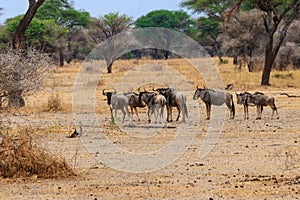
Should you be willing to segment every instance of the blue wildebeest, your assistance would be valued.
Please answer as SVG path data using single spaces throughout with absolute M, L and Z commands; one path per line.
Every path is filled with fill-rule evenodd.
M 230 118 L 233 119 L 234 119 L 235 115 L 235 108 L 232 95 L 226 92 L 211 90 L 213 89 L 199 88 L 197 87 L 193 97 L 193 100 L 197 100 L 200 97 L 203 102 L 205 103 L 206 107 L 207 115 L 207 119 L 210 119 L 211 105 L 221 106 L 222 104 L 223 106 L 224 102 L 230 111 Z
M 236 93 L 237 103 L 238 104 L 243 105 L 244 109 L 244 119 L 249 119 L 249 113 L 248 108 L 249 104 L 248 99 L 247 97 L 252 94 L 249 94 L 251 93 L 245 92 L 243 93 Z
M 124 94 L 128 99 L 129 102 L 129 106 L 131 110 L 131 117 L 133 121 L 133 114 L 134 110 L 137 116 L 139 122 L 140 120 L 138 113 L 137 108 L 141 108 L 146 107 L 146 104 L 142 101 L 143 102 L 139 102 L 139 94 L 131 92 L 130 93 L 126 93 Z
M 150 92 L 144 91 L 139 93 L 139 101 L 140 103 L 145 102 L 146 106 L 147 104 L 148 110 L 147 114 L 148 116 L 148 122 L 151 123 L 151 119 L 150 115 L 154 114 L 155 118 L 155 123 L 157 123 L 157 119 L 159 115 L 160 119 L 160 122 L 164 112 L 164 107 L 166 104 L 166 100 L 164 96 L 153 92 Z
M 263 107 L 266 106 L 270 106 L 272 110 L 272 119 L 274 115 L 274 111 L 275 113 L 276 111 L 277 119 L 279 119 L 278 114 L 277 108 L 275 104 L 275 100 L 274 97 L 270 97 L 260 92 L 256 92 L 253 94 L 246 92 L 238 94 L 237 95 L 237 99 L 242 101 L 242 104 L 244 101 L 244 109 L 246 109 L 248 115 L 248 108 L 249 104 L 252 104 L 256 105 L 257 109 L 257 118 L 255 119 L 261 119 L 262 115 Z M 247 114 L 247 117 L 245 116 L 246 119 L 248 116 Z
M 128 109 L 129 102 L 127 97 L 125 95 L 121 94 L 116 94 L 116 91 L 110 92 L 104 92 L 105 90 L 104 88 L 103 93 L 103 95 L 107 96 L 107 104 L 109 105 L 111 113 L 112 120 L 114 123 L 114 117 L 117 117 L 117 110 L 121 110 L 123 114 L 123 118 L 122 122 L 124 122 L 126 114 L 129 116 L 130 116 Z M 113 115 L 113 110 L 115 110 L 115 115 Z
M 176 121 L 178 121 L 181 113 L 182 111 L 182 122 L 185 122 L 185 117 L 189 117 L 188 116 L 187 104 L 186 106 L 187 101 L 186 94 L 182 92 L 178 91 L 177 91 L 173 88 L 168 88 L 157 88 L 156 90 L 152 89 L 155 91 L 157 91 L 157 92 L 165 97 L 167 101 L 166 105 L 167 109 L 167 122 L 172 122 L 172 107 L 176 107 L 178 111 L 178 115 L 176 119 Z

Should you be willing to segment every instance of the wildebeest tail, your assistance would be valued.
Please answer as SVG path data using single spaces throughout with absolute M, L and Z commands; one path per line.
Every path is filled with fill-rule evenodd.
M 188 112 L 186 102 L 184 102 L 183 108 L 184 110 L 184 114 L 185 112 L 187 119 L 188 117 Z
M 277 111 L 277 108 L 275 104 L 275 99 L 273 97 L 273 102 L 274 110 Z
M 186 101 L 187 101 L 185 96 L 182 96 L 181 101 L 182 99 L 181 103 L 182 101 L 182 108 L 184 113 L 182 114 L 185 114 L 188 119 L 188 113 Z
M 232 107 L 233 117 L 235 117 L 235 107 L 233 97 L 233 95 L 231 99 L 232 103 Z

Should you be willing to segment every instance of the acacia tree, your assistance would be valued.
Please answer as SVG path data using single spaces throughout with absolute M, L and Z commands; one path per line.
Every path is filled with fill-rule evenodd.
M 287 31 L 290 25 L 296 17 L 300 12 L 300 0 L 263 0 L 265 1 L 257 0 L 236 0 L 232 1 L 204 0 L 183 0 L 183 6 L 187 6 L 188 8 L 201 13 L 207 14 L 208 17 L 211 13 L 222 13 L 216 16 L 221 17 L 224 23 L 230 22 L 230 17 L 243 6 L 247 5 L 247 9 L 251 9 L 256 7 L 262 11 L 263 22 L 265 29 L 266 33 L 265 44 L 265 58 L 263 72 L 261 81 L 261 85 L 270 85 L 270 74 L 279 50 L 286 36 Z M 219 9 L 220 8 L 224 8 L 223 11 Z
M 99 19 L 94 19 L 94 20 L 91 24 L 90 30 L 90 34 L 93 39 L 96 43 L 99 43 L 105 41 L 105 46 L 106 46 L 101 53 L 103 55 L 106 62 L 108 74 L 112 72 L 112 66 L 115 60 L 117 60 L 116 53 L 119 44 L 117 44 L 113 43 L 117 40 L 113 40 L 112 37 L 120 33 L 129 29 L 132 22 L 131 18 L 125 15 L 121 15 L 118 13 L 110 13 L 98 18 Z
M 188 35 L 192 35 L 194 30 L 193 21 L 187 13 L 183 11 L 156 10 L 148 13 L 148 14 L 139 18 L 135 22 L 135 27 L 138 28 L 153 27 L 157 27 L 174 30 L 180 32 L 184 33 Z M 167 31 L 160 30 L 155 32 L 155 29 L 151 29 L 152 33 L 148 33 L 142 34 L 149 36 L 146 38 L 141 38 L 145 40 L 150 40 L 153 46 L 162 48 L 161 50 L 157 49 L 153 49 L 154 53 L 154 58 L 157 59 L 161 57 L 168 59 L 170 55 L 170 52 L 163 49 L 169 49 L 169 45 L 176 43 L 176 37 L 170 35 L 170 31 L 166 30 Z M 148 31 L 148 29 L 145 30 Z
M 300 40 L 299 36 L 300 28 L 300 19 L 297 19 L 292 23 L 287 33 L 286 39 L 285 40 L 279 52 L 276 60 L 275 63 L 277 69 L 281 70 L 285 69 L 288 65 L 293 66 L 291 67 L 300 69 Z
M 234 56 L 234 64 L 242 64 L 243 63 L 247 64 L 249 72 L 253 72 L 253 56 L 264 53 L 261 47 L 263 43 L 263 39 L 265 36 L 265 32 L 262 21 L 260 15 L 261 15 L 261 11 L 257 9 L 254 9 L 249 11 L 242 11 L 238 13 L 240 14 L 235 15 L 231 18 L 231 22 L 223 26 L 223 34 L 219 39 L 222 45 L 222 50 L 226 51 L 230 55 Z M 239 56 L 243 59 L 239 59 L 239 63 L 238 63 L 238 59 Z
M 60 67 L 64 65 L 65 56 L 63 55 L 68 54 L 69 60 L 72 56 L 70 55 L 75 55 L 78 50 L 78 45 L 73 40 L 72 36 L 78 34 L 75 32 L 80 32 L 82 28 L 87 28 L 90 22 L 90 16 L 88 12 L 75 10 L 74 6 L 72 1 L 68 0 L 46 0 L 44 4 L 40 7 L 36 14 L 36 18 L 43 20 L 53 20 L 58 25 L 62 27 L 61 29 L 66 29 L 69 31 L 64 33 L 66 34 L 61 34 L 60 38 L 54 43 L 52 43 L 56 45 L 50 45 L 58 55 Z
M 26 12 L 20 21 L 16 29 L 13 40 L 13 48 L 16 49 L 20 49 L 23 43 L 24 39 L 24 35 L 26 30 L 30 24 L 38 9 L 44 2 L 46 0 L 28 0 L 29 6 Z
M 267 35 L 265 47 L 265 56 L 264 67 L 261 81 L 261 85 L 270 85 L 270 74 L 281 46 L 286 36 L 289 27 L 299 13 L 300 11 L 300 0 L 267 0 L 263 1 L 257 0 L 251 0 L 258 8 L 264 12 L 263 17 L 264 25 Z
M 239 5 L 241 0 L 225 0 L 221 1 L 217 0 L 182 0 L 181 6 L 193 11 L 195 13 L 199 14 L 200 16 L 196 21 L 196 27 L 199 33 L 193 36 L 193 37 L 207 47 L 211 47 L 210 53 L 219 57 L 220 62 L 222 62 L 221 53 L 219 49 L 220 44 L 217 39 L 219 35 L 223 33 L 222 29 L 221 24 L 227 21 L 227 15 L 223 15 L 228 12 L 226 11 L 234 12 L 239 7 L 235 5 Z

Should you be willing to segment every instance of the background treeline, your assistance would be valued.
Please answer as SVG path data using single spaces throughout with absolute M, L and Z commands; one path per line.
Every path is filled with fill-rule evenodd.
M 225 1 L 221 4 L 216 1 L 183 1 L 182 6 L 192 11 L 192 15 L 184 11 L 177 11 L 159 10 L 153 11 L 135 20 L 128 16 L 118 13 L 110 13 L 106 15 L 94 18 L 87 12 L 75 9 L 71 1 L 66 0 L 62 1 L 58 0 L 46 0 L 38 10 L 30 25 L 25 33 L 24 40 L 24 49 L 34 49 L 46 53 L 50 53 L 62 67 L 65 61 L 69 63 L 73 60 L 83 60 L 95 46 L 110 37 L 128 29 L 147 27 L 162 27 L 178 31 L 186 34 L 197 41 L 213 56 L 219 56 L 221 62 L 225 61 L 221 58 L 225 56 L 230 56 L 236 58 L 232 61 L 241 67 L 246 65 L 250 71 L 262 70 L 264 59 L 266 29 L 264 28 L 263 11 L 255 7 L 251 1 L 245 1 L 240 5 L 237 12 L 233 12 L 234 1 Z M 300 40 L 298 34 L 300 31 L 300 19 L 298 15 L 289 28 L 286 36 L 278 54 L 274 67 L 281 70 L 288 68 L 300 68 Z M 6 21 L 0 28 L 0 51 L 4 52 L 11 48 L 13 39 L 14 33 L 23 15 L 19 15 Z M 167 59 L 177 57 L 170 52 L 154 49 L 142 49 L 127 53 L 121 59 L 137 58 L 146 57 L 152 59 Z M 232 14 L 229 19 L 224 19 L 224 13 L 232 10 Z M 195 2 L 199 2 L 197 6 Z

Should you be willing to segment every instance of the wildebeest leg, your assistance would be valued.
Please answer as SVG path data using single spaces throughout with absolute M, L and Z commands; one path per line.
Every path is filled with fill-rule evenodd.
M 130 119 L 132 120 L 132 118 L 131 118 L 130 117 L 130 113 L 128 109 L 128 107 L 125 107 L 126 114 L 128 115 L 130 121 Z
M 244 105 L 244 119 L 249 119 L 248 108 L 248 106 L 246 105 Z
M 159 109 L 158 105 L 154 105 L 153 108 L 154 106 L 153 110 L 155 119 L 155 123 L 157 123 L 158 113 L 159 115 Z
M 174 121 L 172 119 L 172 106 L 170 106 L 169 109 L 169 122 L 170 122 Z
M 257 116 L 256 120 L 260 120 L 262 115 L 262 106 L 258 105 L 257 106 Z
M 170 106 L 166 105 L 167 111 L 167 117 L 166 121 L 169 122 L 169 107 Z
M 115 123 L 113 112 L 111 105 L 110 107 L 111 117 L 112 123 Z
M 148 122 L 151 123 L 151 117 L 150 116 L 152 112 L 153 114 L 153 106 L 149 107 L 148 108 L 148 113 L 147 111 L 148 118 Z
M 163 117 L 164 110 L 164 106 L 160 106 L 160 124 L 161 122 L 161 121 Z
M 206 103 L 206 104 L 207 118 L 205 119 L 209 120 L 210 119 L 211 105 L 212 104 Z
M 139 122 L 140 120 L 138 113 L 137 108 L 138 107 L 134 107 L 135 112 L 138 119 Z M 132 114 L 133 116 L 133 113 Z
M 273 102 L 270 106 L 272 109 L 272 120 L 273 118 L 274 112 L 276 112 L 277 118 L 278 120 L 279 118 L 277 108 L 275 105 L 274 100 Z
M 234 109 L 230 101 L 226 101 L 226 104 L 230 112 L 230 119 L 234 119 L 234 113 L 233 109 Z
M 134 111 L 133 113 L 133 108 L 134 107 L 130 106 L 131 113 L 131 117 L 129 113 L 129 115 L 133 121 L 133 117 Z
M 126 113 L 126 112 L 124 108 L 121 109 L 121 110 L 123 114 L 123 118 L 122 122 L 123 124 L 125 119 Z M 116 110 L 117 110 L 117 109 L 116 108 Z
M 178 121 L 181 113 L 181 109 L 180 106 L 177 106 L 178 113 L 176 121 Z

